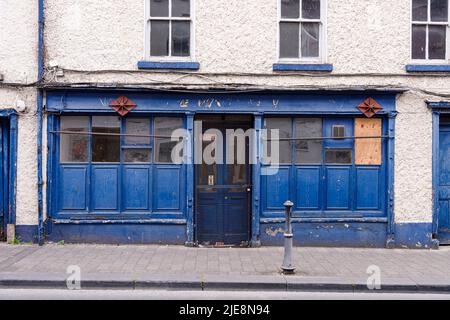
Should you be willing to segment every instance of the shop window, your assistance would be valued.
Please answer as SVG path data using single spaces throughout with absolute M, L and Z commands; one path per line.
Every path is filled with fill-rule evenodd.
M 173 163 L 172 158 L 172 151 L 174 147 L 178 144 L 178 141 L 172 141 L 171 139 L 173 131 L 177 129 L 182 128 L 182 119 L 178 118 L 163 117 L 155 118 L 155 161 L 158 163 Z
M 326 164 L 351 164 L 352 162 L 352 150 L 327 150 L 325 156 L 326 160 Z
M 323 134 L 322 119 L 310 118 L 301 118 L 295 120 L 295 138 L 300 140 L 295 140 L 295 153 L 296 163 L 301 164 L 320 164 L 322 161 L 322 140 L 321 138 Z
M 179 142 L 171 140 L 172 132 L 177 129 L 183 128 L 183 119 L 175 117 L 162 117 L 148 118 L 131 118 L 123 119 L 113 116 L 62 116 L 60 122 L 60 163 L 102 163 L 117 164 L 121 162 L 121 155 L 124 163 L 151 163 L 152 141 L 154 145 L 154 158 L 157 163 L 172 164 L 172 149 Z M 152 137 L 151 129 L 154 125 L 154 137 Z
M 151 156 L 150 141 L 151 143 L 150 119 L 146 118 L 130 118 L 125 121 L 125 133 L 124 146 L 122 147 L 124 154 L 124 162 L 129 163 L 149 163 L 151 160 Z
M 270 130 L 279 130 L 279 164 L 288 164 L 292 163 L 292 118 L 268 118 L 265 122 L 265 127 L 268 131 L 267 132 L 267 137 L 268 141 L 267 146 L 268 150 L 267 154 L 273 158 L 272 152 L 277 152 L 271 148 L 272 145 L 271 140 L 274 138 Z
M 99 163 L 116 163 L 120 162 L 120 117 L 100 116 L 94 116 L 92 119 L 92 131 L 94 134 L 92 137 L 92 162 Z
M 334 125 L 332 129 L 332 135 L 334 139 L 343 139 L 345 136 L 345 126 L 341 125 Z
M 61 120 L 61 131 L 66 132 L 66 133 L 62 135 L 60 140 L 61 158 L 61 162 L 68 163 L 82 163 L 89 162 L 89 117 L 63 117 Z

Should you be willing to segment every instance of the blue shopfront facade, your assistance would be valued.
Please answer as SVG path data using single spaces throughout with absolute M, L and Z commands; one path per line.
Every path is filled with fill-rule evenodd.
M 298 245 L 329 246 L 384 247 L 393 244 L 395 233 L 393 219 L 393 187 L 396 99 L 397 92 L 377 91 L 344 91 L 299 92 L 269 91 L 246 93 L 220 92 L 208 93 L 129 90 L 90 90 L 57 89 L 46 91 L 47 138 L 48 144 L 47 171 L 47 216 L 45 227 L 47 240 L 88 243 L 151 243 L 195 245 L 202 241 L 211 244 L 281 245 L 283 240 L 284 214 L 283 202 L 290 200 L 295 204 L 293 215 L 295 241 Z M 240 179 L 227 178 L 232 170 L 216 168 L 205 178 L 216 190 L 202 189 L 202 169 L 193 163 L 196 141 L 195 122 L 199 119 L 209 122 L 210 126 L 235 127 L 237 122 L 255 130 L 257 139 L 253 142 L 257 163 L 246 167 Z M 367 117 L 356 107 L 370 97 L 383 108 L 371 119 L 379 124 L 379 130 L 369 138 L 373 141 L 379 141 L 378 160 L 365 162 L 359 159 L 365 152 L 358 143 L 358 124 Z M 274 174 L 265 174 L 262 130 L 266 128 L 281 128 L 281 157 L 278 171 Z M 167 128 L 184 128 L 195 138 L 185 141 L 187 163 L 175 164 L 168 160 Z M 138 106 L 122 118 L 109 105 L 120 96 L 125 96 Z

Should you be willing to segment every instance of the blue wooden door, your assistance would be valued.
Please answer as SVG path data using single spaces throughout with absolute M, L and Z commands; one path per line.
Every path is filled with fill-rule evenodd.
M 439 241 L 442 243 L 450 243 L 450 125 L 441 125 L 440 130 L 440 143 L 439 166 L 439 220 L 438 225 Z
M 250 229 L 249 231 L 250 221 L 250 198 L 251 192 L 250 179 L 251 169 L 247 158 L 246 164 L 216 164 L 218 163 L 209 164 L 203 163 L 196 166 L 196 229 L 197 241 L 202 244 L 209 245 L 240 245 L 249 241 Z M 245 130 L 249 128 L 233 124 L 207 123 L 203 125 L 203 132 L 209 129 L 217 129 L 225 138 L 226 134 L 226 129 L 235 129 L 239 128 Z M 222 149 L 224 159 L 226 159 L 229 148 L 229 141 L 224 140 L 224 144 L 217 146 Z M 197 140 L 196 143 L 202 143 L 202 152 L 211 142 L 210 140 L 202 141 Z M 246 155 L 248 155 L 249 146 L 246 140 Z

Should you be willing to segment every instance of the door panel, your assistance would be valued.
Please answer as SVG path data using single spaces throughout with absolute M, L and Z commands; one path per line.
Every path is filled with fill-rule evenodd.
M 439 215 L 438 230 L 440 242 L 444 244 L 450 243 L 450 214 L 449 210 L 450 196 L 450 126 L 441 126 L 440 133 L 440 137 L 439 174 Z
M 196 166 L 196 236 L 199 243 L 212 245 L 217 244 L 238 245 L 249 240 L 249 204 L 251 192 L 250 186 L 251 176 L 251 169 L 247 156 L 244 163 L 237 163 L 237 153 L 235 148 L 233 152 L 236 164 L 209 164 L 203 163 Z M 202 126 L 204 132 L 210 129 L 218 129 L 226 140 L 226 129 L 242 129 L 246 130 L 252 126 L 248 123 L 241 125 L 237 125 L 233 122 L 221 121 L 216 122 L 204 120 Z M 217 153 L 223 153 L 223 159 L 227 159 L 232 146 L 227 140 L 221 145 L 217 146 Z M 196 143 L 202 143 L 202 151 L 213 142 L 209 140 L 201 142 L 198 134 L 196 132 Z M 248 140 L 246 138 L 246 156 L 249 149 Z

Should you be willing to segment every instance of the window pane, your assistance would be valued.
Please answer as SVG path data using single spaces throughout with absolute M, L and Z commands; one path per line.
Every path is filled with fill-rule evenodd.
M 296 163 L 305 164 L 318 164 L 322 163 L 322 140 L 299 140 L 295 142 Z M 318 138 L 322 137 L 323 133 L 322 126 L 322 119 L 310 118 L 312 119 L 296 119 L 295 124 L 295 136 L 297 139 L 310 138 Z
M 417 25 L 413 25 L 412 30 L 412 58 L 415 59 L 426 59 L 426 26 Z
M 448 0 L 431 0 L 431 21 L 436 22 L 447 22 L 448 20 Z
M 92 135 L 92 162 L 104 162 L 113 163 L 120 162 L 120 136 L 96 135 Z M 92 133 L 107 133 L 120 134 L 120 117 L 98 116 L 94 116 L 92 119 Z
M 320 0 L 303 0 L 302 3 L 302 18 L 307 19 L 320 19 Z
M 413 0 L 412 3 L 412 17 L 413 21 L 427 21 L 428 19 L 428 0 Z
M 320 23 L 302 23 L 302 57 L 319 57 L 319 39 Z
M 326 163 L 329 164 L 351 164 L 352 162 L 352 151 L 350 150 L 327 150 L 326 153 Z
M 181 118 L 161 117 L 156 117 L 155 120 L 155 135 L 157 136 L 155 139 L 155 160 L 160 163 L 173 163 L 171 155 L 173 149 L 178 143 L 178 141 L 171 141 L 171 137 L 174 130 L 178 129 L 183 128 L 183 122 Z
M 342 139 L 346 136 L 345 131 L 345 126 L 341 125 L 334 125 L 332 128 L 332 137 L 336 139 Z
M 280 58 L 299 58 L 299 23 L 280 23 Z
M 150 149 L 127 149 L 125 150 L 124 151 L 124 161 L 127 163 L 149 163 L 150 161 Z
M 190 56 L 190 22 L 186 21 L 173 21 L 172 24 L 172 56 Z
M 299 18 L 300 11 L 300 7 L 299 0 L 281 0 L 281 14 L 282 18 Z
M 429 25 L 429 59 L 442 59 L 442 60 L 446 58 L 446 26 L 433 26 Z
M 290 118 L 270 118 L 266 120 L 266 129 L 268 129 L 268 133 L 267 135 L 268 139 L 271 139 L 272 137 L 270 130 L 277 129 L 279 130 L 279 139 L 280 137 L 279 146 L 279 159 L 281 164 L 290 164 L 292 161 L 292 141 L 284 141 L 280 139 L 292 139 L 292 122 Z M 277 150 L 272 150 L 271 146 L 272 144 L 270 140 L 267 142 L 267 148 L 268 150 L 267 155 L 273 158 L 274 154 Z
M 150 0 L 150 15 L 153 17 L 168 17 L 169 15 L 169 0 Z
M 60 134 L 60 161 L 64 163 L 70 163 L 89 162 L 89 154 L 88 150 L 89 142 L 89 135 Z M 61 117 L 61 131 L 80 132 L 89 132 L 89 117 Z
M 150 145 L 150 119 L 142 118 L 131 118 L 126 120 L 125 126 L 126 134 L 129 135 L 142 135 L 148 137 L 139 137 L 125 136 L 125 144 L 130 145 Z
M 169 56 L 169 21 L 151 21 L 151 42 L 150 47 L 151 45 L 151 56 Z
M 175 17 L 190 17 L 190 0 L 172 0 L 172 16 Z

